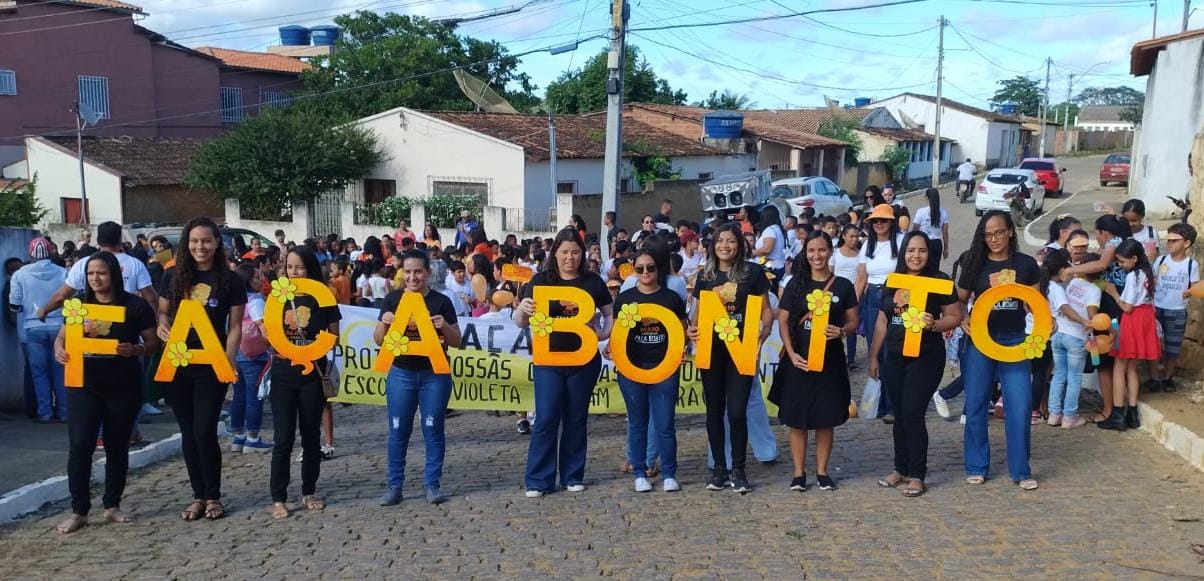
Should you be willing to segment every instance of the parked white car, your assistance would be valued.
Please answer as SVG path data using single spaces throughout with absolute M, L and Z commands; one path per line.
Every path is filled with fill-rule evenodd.
M 835 216 L 849 212 L 853 204 L 846 191 L 827 178 L 814 176 L 810 177 L 789 178 L 772 182 L 772 195 L 768 203 L 778 208 L 782 218 L 801 215 L 806 207 L 813 207 L 816 215 Z
M 1028 208 L 1037 214 L 1043 211 L 1046 192 L 1035 172 L 1030 169 L 1000 168 L 989 171 L 977 186 L 975 197 L 975 210 L 977 216 L 982 216 L 986 211 L 995 210 L 1010 211 L 1009 202 L 1004 196 L 1023 182 L 1029 190 Z

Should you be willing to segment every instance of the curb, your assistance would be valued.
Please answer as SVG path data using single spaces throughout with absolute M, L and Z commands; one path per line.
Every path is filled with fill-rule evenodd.
M 66 475 L 57 475 L 22 487 L 0 496 L 0 523 L 8 522 L 38 510 L 46 504 L 69 498 L 68 484 Z M 143 468 L 159 461 L 173 457 L 180 452 L 181 435 L 177 433 L 129 454 L 129 466 L 130 470 Z M 92 476 L 93 483 L 104 483 L 104 458 L 93 463 Z
M 1138 402 L 1142 426 L 1140 430 L 1152 436 L 1154 440 L 1186 460 L 1192 467 L 1204 472 L 1204 437 L 1195 433 L 1183 426 L 1165 419 L 1164 415 L 1156 409 L 1143 402 Z

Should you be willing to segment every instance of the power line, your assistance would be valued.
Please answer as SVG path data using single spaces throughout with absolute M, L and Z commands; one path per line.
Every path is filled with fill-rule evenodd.
M 813 22 L 821 26 L 854 35 L 875 38 L 893 38 L 913 36 L 934 30 L 938 26 L 933 26 L 912 32 L 893 34 L 881 34 L 860 32 L 838 27 L 808 16 L 803 16 L 807 20 Z
M 968 40 L 958 27 L 951 25 L 950 26 L 954 31 L 965 43 L 969 49 L 978 55 L 988 63 L 995 67 L 1005 71 L 1021 75 L 1031 74 L 1032 71 L 1022 71 L 1005 66 L 995 61 L 989 57 Z
M 732 24 L 740 24 L 754 22 L 761 22 L 785 19 L 815 14 L 844 12 L 903 5 L 925 2 L 929 0 L 895 0 L 895 1 L 849 7 L 816 9 L 779 15 L 770 15 L 701 23 L 668 25 L 628 29 L 631 32 L 647 32 L 672 29 L 710 27 Z

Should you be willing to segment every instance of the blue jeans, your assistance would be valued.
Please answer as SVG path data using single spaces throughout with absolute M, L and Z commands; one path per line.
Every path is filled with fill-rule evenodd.
M 254 360 L 244 360 L 237 360 L 238 377 L 233 386 L 233 394 L 230 406 L 230 421 L 231 431 L 238 434 L 245 432 L 258 434 L 262 425 L 263 409 L 263 403 L 258 396 L 258 381 L 270 359 Z
M 997 376 L 1001 384 L 1005 409 L 1005 434 L 1008 471 L 1012 480 L 1017 482 L 1032 477 L 1029 463 L 1031 432 L 1032 390 L 1031 359 L 1015 363 L 997 362 L 984 356 L 970 340 L 963 362 L 962 371 L 964 379 L 966 423 L 964 433 L 965 473 L 971 476 L 989 476 L 990 446 L 988 434 L 988 407 L 993 384 Z M 1022 333 L 991 334 L 1002 345 L 1009 346 L 1021 343 L 1025 337 Z
M 562 486 L 582 484 L 587 455 L 587 426 L 589 405 L 601 368 L 600 354 L 584 366 L 569 367 L 533 366 L 536 421 L 531 436 L 525 475 L 525 489 L 550 492 L 556 489 L 558 471 Z
M 60 420 L 67 420 L 67 399 L 64 381 L 64 367 L 54 359 L 54 344 L 59 332 L 59 327 L 48 327 L 29 328 L 26 332 L 26 358 L 29 362 L 33 379 L 37 403 L 37 417 L 46 421 L 56 414 Z
M 1062 333 L 1055 333 L 1052 340 L 1054 370 L 1049 392 L 1048 407 L 1050 414 L 1058 414 L 1070 418 L 1077 417 L 1079 397 L 1082 384 L 1082 376 L 1086 361 L 1087 354 L 1085 350 L 1086 340 L 1078 338 Z
M 678 394 L 679 381 L 677 374 L 657 384 L 642 384 L 628 379 L 620 374 L 617 380 L 626 405 L 627 415 L 627 448 L 635 477 L 646 477 L 648 465 L 646 452 L 649 444 L 655 441 L 662 461 L 662 471 L 665 478 L 676 478 L 676 447 L 675 410 Z M 654 430 L 654 438 L 649 438 L 650 425 Z M 648 420 L 655 416 L 654 422 Z
M 451 375 L 437 374 L 430 370 L 413 370 L 391 367 L 386 380 L 386 398 L 389 421 L 387 447 L 387 485 L 401 487 L 404 483 L 404 473 L 409 441 L 412 431 L 414 414 L 421 408 L 420 422 L 425 448 L 424 486 L 436 487 L 440 485 L 445 452 L 444 426 L 445 416 L 452 389 Z
M 753 451 L 754 457 L 761 462 L 771 462 L 777 460 L 779 453 L 776 440 L 769 422 L 767 409 L 765 405 L 759 378 L 754 378 L 753 388 L 750 392 L 749 401 L 746 413 L 747 419 L 749 444 Z M 728 435 L 725 440 L 725 450 L 727 467 L 730 471 L 732 466 L 730 428 L 727 428 Z M 715 463 L 713 454 L 708 446 L 707 464 L 708 468 L 713 470 Z M 725 428 L 728 423 L 725 417 Z

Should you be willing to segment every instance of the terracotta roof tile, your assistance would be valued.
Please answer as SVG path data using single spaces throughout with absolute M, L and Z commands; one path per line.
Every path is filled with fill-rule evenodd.
M 123 137 L 117 138 L 85 137 L 82 143 L 85 159 L 103 165 L 123 175 L 130 186 L 177 185 L 182 183 L 191 162 L 207 139 L 161 138 L 137 138 Z M 73 152 L 75 148 L 75 138 L 54 137 L 49 140 Z
M 115 0 L 66 0 L 64 3 L 74 4 L 99 8 L 107 8 L 119 10 L 124 10 L 141 13 L 143 9 L 139 6 Z
M 547 116 L 537 115 L 442 111 L 422 111 L 422 113 L 477 132 L 523 147 L 526 158 L 532 161 L 549 160 Z M 592 115 L 564 115 L 555 117 L 558 159 L 598 159 L 604 157 L 605 117 Z M 640 144 L 655 152 L 672 157 L 724 155 L 719 151 L 707 146 L 696 139 L 692 139 L 625 117 L 623 129 L 624 144 L 629 148 Z M 631 156 L 633 151 L 625 151 L 624 156 Z
M 836 148 L 844 146 L 843 142 L 815 134 L 814 129 L 808 130 L 799 128 L 811 126 L 801 115 L 798 119 L 783 120 L 775 117 L 775 112 L 767 110 L 746 110 L 738 112 L 744 114 L 744 136 L 759 138 L 801 148 Z M 642 103 L 632 103 L 627 108 L 641 109 L 652 112 L 697 122 L 696 136 L 701 136 L 702 129 L 701 124 L 703 116 L 711 111 L 706 108 Z M 818 126 L 818 120 L 813 125 Z
M 213 47 L 199 47 L 194 50 L 219 59 L 227 66 L 237 68 L 296 74 L 299 74 L 309 68 L 308 64 L 298 59 L 281 55 L 237 50 Z

